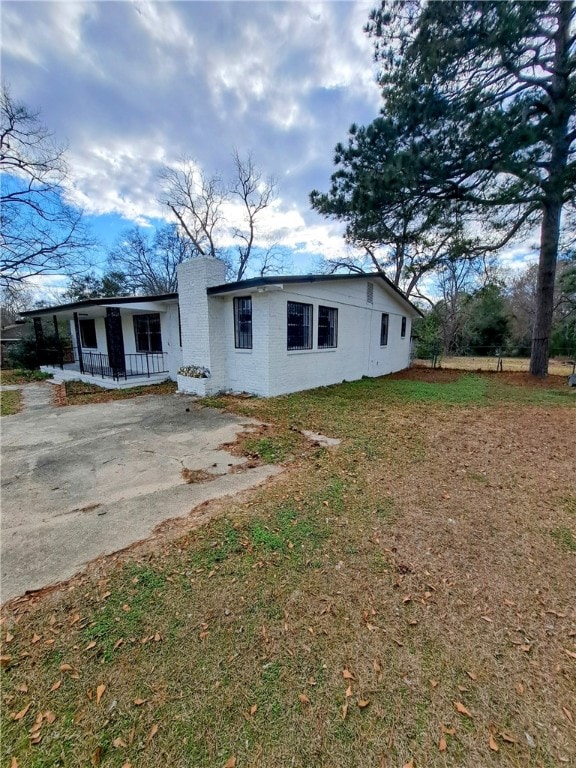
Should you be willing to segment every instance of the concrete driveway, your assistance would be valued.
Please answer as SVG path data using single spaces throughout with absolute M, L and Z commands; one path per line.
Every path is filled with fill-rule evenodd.
M 29 591 L 69 578 L 97 556 L 114 552 L 148 536 L 161 521 L 186 515 L 201 502 L 242 491 L 258 484 L 279 470 L 268 465 L 230 473 L 234 466 L 246 461 L 219 448 L 224 443 L 233 442 L 248 420 L 197 407 L 191 398 L 176 395 L 146 397 L 95 405 L 35 408 L 2 420 L 2 475 L 1 602 Z M 182 476 L 182 469 L 204 470 L 218 477 L 208 482 L 186 484 Z

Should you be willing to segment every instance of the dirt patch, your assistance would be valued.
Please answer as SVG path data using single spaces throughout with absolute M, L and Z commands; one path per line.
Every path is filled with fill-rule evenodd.
M 411 368 L 389 375 L 390 380 L 402 380 L 421 381 L 431 383 L 448 383 L 457 381 L 464 375 L 475 373 L 495 381 L 519 387 L 545 389 L 559 389 L 567 386 L 567 376 L 555 375 L 549 375 L 543 378 L 535 377 L 526 372 L 518 371 L 504 371 L 500 372 L 477 369 L 456 369 L 443 367 L 434 369 L 429 367 L 415 365 Z
M 181 475 L 185 483 L 190 484 L 206 482 L 211 481 L 222 475 L 209 472 L 204 470 L 194 470 L 184 467 L 181 472 Z

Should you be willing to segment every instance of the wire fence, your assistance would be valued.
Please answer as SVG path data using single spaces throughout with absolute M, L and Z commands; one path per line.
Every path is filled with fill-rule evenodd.
M 446 356 L 439 354 L 424 358 L 414 358 L 413 364 L 431 367 L 471 371 L 511 371 L 528 373 L 530 368 L 530 357 L 513 357 L 491 353 L 493 354 L 481 355 Z M 567 376 L 576 373 L 576 357 L 560 356 L 549 360 L 548 372 L 550 375 Z

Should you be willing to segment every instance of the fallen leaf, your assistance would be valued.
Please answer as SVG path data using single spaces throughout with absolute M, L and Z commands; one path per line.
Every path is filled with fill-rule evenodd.
M 51 685 L 50 692 L 53 692 L 57 690 L 61 687 L 62 682 L 61 680 L 57 680 L 52 686 Z
M 250 708 L 250 714 L 251 718 L 256 712 L 257 710 L 257 704 L 253 704 Z
M 34 644 L 35 644 L 42 638 L 36 633 L 34 633 L 31 639 L 31 643 Z
M 70 626 L 72 626 L 78 622 L 80 621 L 80 616 L 77 612 L 72 618 L 70 622 Z
M 516 685 L 516 690 L 519 695 L 523 695 L 525 690 L 524 686 L 522 682 L 518 682 Z
M 12 641 L 14 637 L 14 635 L 9 632 L 7 632 L 5 638 L 5 642 L 8 643 Z
M 451 727 L 447 727 L 443 725 L 442 726 L 442 732 L 445 734 L 451 735 L 455 735 L 456 733 L 456 729 Z
M 299 699 L 301 703 L 305 704 L 309 704 L 311 702 L 310 701 L 306 694 L 302 693 L 300 694 L 299 695 Z
M 366 708 L 369 704 L 370 702 L 369 700 L 365 700 L 361 699 L 357 701 L 357 703 L 358 707 L 362 709 Z
M 115 650 L 121 645 L 124 643 L 124 639 L 123 638 L 119 638 L 121 639 L 117 640 L 113 647 L 113 650 Z
M 0 666 L 2 667 L 7 666 L 10 662 L 12 658 L 11 656 L 7 655 L 1 655 L 0 658 Z
M 349 685 L 345 693 L 346 698 L 348 698 L 352 697 L 353 694 L 352 687 L 353 686 Z
M 111 594 L 111 592 L 109 591 L 103 594 L 101 598 L 102 601 L 108 598 Z
M 92 767 L 97 768 L 101 763 L 103 752 L 102 746 L 98 746 L 92 755 L 91 759 Z
M 570 722 L 574 724 L 573 716 L 570 710 L 562 705 L 562 710 L 565 715 Z
M 24 693 L 28 692 L 28 686 L 24 683 L 20 685 L 17 688 L 18 691 Z
M 489 748 L 493 751 L 497 752 L 499 751 L 499 747 L 496 741 L 492 735 L 490 735 L 489 740 Z
M 16 758 L 14 757 L 12 757 L 10 765 L 10 768 L 19 768 L 19 764 Z
M 155 642 L 158 642 L 162 640 L 161 634 L 157 632 L 156 634 L 155 632 L 154 638 L 153 638 Z
M 30 740 L 32 745 L 36 745 L 40 743 L 42 739 L 42 735 L 40 732 L 36 732 L 31 734 L 31 736 Z
M 153 724 L 149 733 L 146 740 L 146 745 L 148 745 L 157 733 L 158 731 L 158 726 L 157 724 Z
M 15 715 L 14 715 L 13 719 L 16 721 L 20 720 L 26 715 L 32 704 L 32 702 L 30 702 L 21 710 Z
M 432 679 L 429 680 L 430 685 L 433 689 L 437 687 L 439 684 L 440 683 L 436 680 Z
M 44 712 L 44 719 L 50 724 L 52 724 L 56 719 L 56 715 L 51 711 L 48 711 Z
M 145 702 L 146 704 L 147 699 L 137 698 L 133 700 L 134 705 L 139 706 L 144 704 Z
M 517 743 L 517 738 L 505 731 L 500 731 L 499 734 L 502 738 L 505 741 L 509 743 Z
M 122 738 L 118 737 L 118 738 L 114 739 L 112 743 L 115 748 L 126 748 L 126 743 Z
M 122 765 L 122 768 L 132 768 L 132 766 L 130 762 L 127 762 Z
M 234 768 L 236 764 L 236 758 L 235 756 L 231 756 L 226 762 L 223 767 L 224 768 Z
M 461 714 L 466 716 L 472 719 L 472 715 L 466 707 L 460 702 L 454 702 L 454 705 L 457 711 Z
M 96 693 L 96 704 L 99 704 L 102 697 L 106 689 L 106 685 L 105 684 L 101 684 L 97 686 Z
M 347 669 L 344 669 L 342 672 L 344 679 L 349 680 L 354 680 L 356 679 L 353 673 Z
M 565 649 L 565 653 L 571 658 L 576 659 L 576 652 L 573 652 L 567 649 Z
M 59 666 L 60 672 L 73 671 L 73 667 L 69 664 L 65 663 Z
M 346 702 L 342 707 L 342 719 L 345 720 L 348 712 L 348 703 Z
M 474 673 L 470 671 L 467 671 L 466 674 L 468 675 L 471 680 L 476 681 L 477 679 L 477 675 Z
M 447 743 L 446 739 L 442 736 L 439 741 L 438 748 L 440 752 L 442 752 L 446 751 L 447 747 Z
M 404 764 L 403 768 L 415 768 L 414 763 L 415 762 L 411 759 L 408 763 Z
M 85 650 L 89 650 L 93 648 L 97 645 L 96 641 L 91 641 L 87 646 Z

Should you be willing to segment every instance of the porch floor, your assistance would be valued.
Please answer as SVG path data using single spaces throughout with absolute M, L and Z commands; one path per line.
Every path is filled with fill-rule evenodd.
M 99 386 L 106 389 L 124 389 L 141 386 L 157 384 L 171 378 L 168 372 L 150 374 L 150 376 L 142 375 L 130 375 L 129 370 L 127 379 L 121 378 L 117 381 L 111 377 L 81 373 L 78 363 L 69 363 L 64 365 L 63 369 L 57 366 L 51 366 L 47 365 L 41 366 L 41 371 L 52 374 L 54 383 L 61 383 L 67 381 L 81 381 Z

